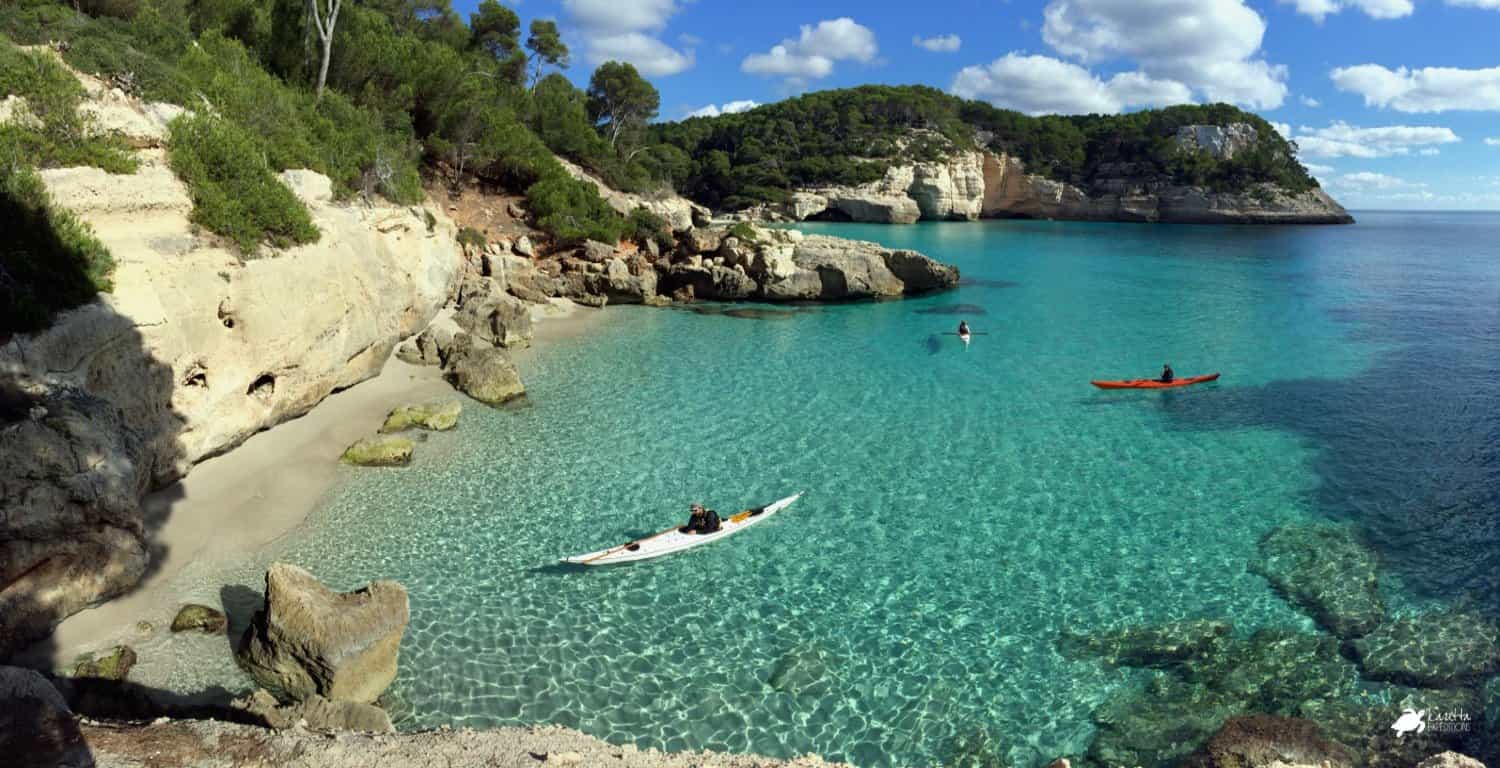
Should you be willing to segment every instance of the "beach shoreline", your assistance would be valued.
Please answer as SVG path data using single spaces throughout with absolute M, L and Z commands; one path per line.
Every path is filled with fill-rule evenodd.
M 484 407 L 460 394 L 445 381 L 439 368 L 411 365 L 391 355 L 378 375 L 327 397 L 304 414 L 254 435 L 236 448 L 198 463 L 186 477 L 149 495 L 141 501 L 153 545 L 160 549 L 148 576 L 130 592 L 80 612 L 59 623 L 51 636 L 22 656 L 37 668 L 62 669 L 81 653 L 105 646 L 130 632 L 139 620 L 168 623 L 183 601 L 172 590 L 174 579 L 192 564 L 211 559 L 233 561 L 254 553 L 300 527 L 338 482 L 341 454 L 349 444 L 376 431 L 390 410 L 405 403 L 461 398 L 467 408 Z M 585 335 L 606 313 L 559 299 L 533 311 L 535 330 L 530 346 L 513 351 L 513 357 L 523 368 L 538 346 Z

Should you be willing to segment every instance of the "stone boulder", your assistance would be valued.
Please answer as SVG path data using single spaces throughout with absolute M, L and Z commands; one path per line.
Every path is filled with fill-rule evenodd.
M 445 366 L 445 377 L 458 389 L 476 400 L 491 405 L 500 405 L 524 395 L 525 390 L 515 365 L 505 352 L 497 348 L 479 345 L 472 345 L 455 353 Z
M 281 730 L 302 726 L 312 731 L 329 733 L 350 732 L 375 733 L 395 733 L 389 714 L 376 705 L 350 700 L 330 700 L 318 694 L 312 694 L 303 700 L 283 705 L 265 689 L 258 689 L 250 695 L 235 701 L 232 706 L 269 728 Z
M 796 246 L 792 258 L 797 268 L 818 274 L 823 287 L 818 298 L 829 301 L 900 296 L 904 291 L 904 284 L 889 270 L 884 256 L 888 250 L 876 244 L 862 241 L 853 241 L 824 236 L 809 236 Z
M 1260 629 L 1245 639 L 1225 643 L 1224 651 L 1187 664 L 1181 669 L 1185 679 L 1230 700 L 1242 702 L 1259 712 L 1292 713 L 1306 700 L 1342 697 L 1354 689 L 1358 681 L 1357 669 L 1341 654 L 1338 640 L 1323 633 L 1315 634 L 1282 629 Z
M 685 254 L 704 254 L 716 252 L 721 246 L 726 230 L 722 227 L 706 227 L 692 229 L 684 233 L 679 239 L 679 245 Z
M 455 428 L 463 406 L 456 399 L 451 401 L 404 405 L 391 411 L 379 431 L 383 433 L 391 433 L 414 429 L 421 429 L 433 431 L 445 431 Z
M 169 629 L 174 633 L 189 631 L 196 631 L 208 634 L 216 634 L 225 632 L 228 626 L 228 620 L 223 612 L 208 606 L 197 604 L 187 604 L 182 607 L 174 618 Z
M 1175 147 L 1179 152 L 1205 152 L 1216 160 L 1228 160 L 1247 149 L 1254 147 L 1258 140 L 1258 130 L 1252 125 L 1243 121 L 1224 125 L 1188 125 L 1179 127 L 1173 139 Z
M 512 248 L 515 253 L 521 256 L 529 259 L 535 257 L 535 249 L 532 240 L 526 235 L 522 235 L 513 242 Z
M 1141 687 L 1127 685 L 1113 691 L 1093 713 L 1096 735 L 1087 753 L 1095 764 L 1111 766 L 1139 766 L 1172 765 L 1185 758 L 1222 727 L 1229 718 L 1246 713 L 1248 703 L 1220 695 L 1204 687 L 1187 683 L 1168 673 L 1158 673 Z
M 325 586 L 303 568 L 274 562 L 267 571 L 264 607 L 256 613 L 238 646 L 237 661 L 256 682 L 285 701 L 305 701 L 316 695 L 331 699 L 370 703 L 380 696 L 396 675 L 399 645 L 409 620 L 409 604 L 406 589 L 394 581 L 378 581 L 354 592 L 338 593 Z
M 602 264 L 616 256 L 616 246 L 592 240 L 587 240 L 575 252 L 576 257 L 584 261 L 597 264 Z
M 1183 763 L 1184 768 L 1296 768 L 1302 766 L 1309 768 L 1353 768 L 1357 764 L 1356 757 L 1348 748 L 1325 737 L 1317 724 L 1303 719 L 1263 714 L 1231 717 L 1206 744 Z
M 0 665 L 0 754 L 7 765 L 24 766 L 62 766 L 68 768 L 81 768 L 94 765 L 94 759 L 70 708 L 58 690 L 40 674 L 32 670 Z
M 458 344 L 466 345 L 470 342 L 465 331 L 455 322 L 453 310 L 444 309 L 421 333 L 399 345 L 396 351 L 397 358 L 405 362 L 415 365 L 439 366 L 445 363 Z
M 88 606 L 120 594 L 135 584 L 144 572 L 149 558 L 138 500 L 149 480 L 150 460 L 139 434 L 125 424 L 117 407 L 72 387 L 37 386 L 12 388 L 13 382 L 0 381 L 0 530 L 0 658 L 7 657 L 46 634 L 57 621 Z
M 1417 764 L 1416 768 L 1485 768 L 1484 764 L 1466 755 L 1451 751 L 1447 751 L 1430 757 Z
M 686 289 L 691 291 L 691 296 L 697 299 L 724 301 L 741 301 L 755 296 L 759 287 L 754 279 L 741 270 L 732 269 L 717 265 L 693 266 L 686 264 L 673 265 L 663 278 L 660 289 L 675 296 Z
M 488 344 L 507 347 L 523 347 L 529 345 L 533 332 L 533 324 L 528 304 L 518 298 L 502 292 L 492 279 L 464 282 L 465 292 L 460 295 L 459 309 L 453 316 L 454 323 L 473 338 Z
M 1482 710 L 1481 702 L 1471 689 L 1421 689 L 1402 686 L 1367 683 L 1351 695 L 1305 701 L 1297 708 L 1300 716 L 1318 723 L 1330 737 L 1356 751 L 1364 768 L 1410 768 L 1431 755 L 1469 743 L 1475 735 L 1473 722 L 1461 729 L 1438 728 L 1431 718 L 1438 713 L 1475 713 Z M 1419 732 L 1398 733 L 1391 727 L 1405 709 L 1427 712 L 1429 727 Z
M 1274 530 L 1259 542 L 1258 555 L 1249 565 L 1252 571 L 1266 578 L 1277 591 L 1313 617 L 1322 626 L 1344 639 L 1352 639 L 1373 630 L 1384 619 L 1385 607 L 1378 588 L 1378 563 L 1375 556 L 1350 528 L 1323 524 L 1290 523 Z
M 1059 649 L 1066 657 L 1097 657 L 1114 666 L 1147 667 L 1168 667 L 1221 652 L 1232 630 L 1232 625 L 1225 621 L 1193 620 L 1154 625 L 1131 626 L 1116 630 L 1084 634 L 1065 632 L 1059 637 Z
M 376 467 L 404 466 L 409 464 L 414 450 L 414 442 L 409 438 L 396 435 L 378 435 L 360 439 L 346 448 L 341 457 L 341 462 L 357 466 Z
M 1493 622 L 1475 613 L 1455 611 L 1445 611 L 1404 617 L 1386 622 L 1352 643 L 1365 677 L 1416 686 L 1438 688 L 1478 682 L 1483 678 L 1500 670 L 1500 631 Z
M 898 249 L 886 251 L 884 255 L 887 267 L 903 284 L 903 294 L 913 295 L 955 288 L 959 280 L 959 271 L 954 267 L 936 261 L 918 252 Z
M 136 652 L 128 646 L 121 645 L 79 657 L 74 663 L 73 676 L 79 678 L 89 678 L 116 681 L 124 681 L 138 660 Z

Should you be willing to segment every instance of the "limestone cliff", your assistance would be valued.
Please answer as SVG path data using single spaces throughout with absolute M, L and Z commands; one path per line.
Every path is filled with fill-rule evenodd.
M 44 332 L 13 337 L 0 350 L 0 578 L 0 657 L 70 613 L 129 588 L 143 575 L 151 558 L 138 501 L 143 492 L 181 477 L 194 462 L 230 449 L 256 432 L 306 412 L 329 394 L 378 374 L 398 340 L 424 328 L 446 301 L 462 261 L 454 227 L 437 208 L 334 203 L 328 178 L 308 171 L 288 171 L 282 178 L 307 204 L 322 236 L 315 244 L 245 258 L 190 223 L 191 203 L 186 189 L 167 167 L 162 149 L 138 151 L 142 166 L 132 175 L 110 175 L 93 168 L 52 169 L 41 174 L 53 200 L 86 220 L 115 257 L 114 291 L 61 316 Z M 158 146 L 164 127 L 158 106 L 97 97 L 103 121 L 140 148 Z
M 1228 192 L 1178 184 L 1145 164 L 1117 163 L 1099 165 L 1085 187 L 1027 172 L 1021 159 L 992 152 L 950 150 L 946 160 L 890 163 L 882 179 L 865 185 L 811 187 L 794 191 L 785 204 L 753 210 L 749 217 L 798 220 L 823 219 L 902 224 L 923 220 L 970 220 L 978 218 L 1019 218 L 1190 223 L 1333 224 L 1353 222 L 1346 210 L 1318 187 L 1295 195 L 1268 183 Z M 1228 160 L 1255 143 L 1256 128 L 1238 122 L 1227 126 L 1205 125 L 1184 126 L 1172 140 L 1180 152 L 1204 152 L 1219 160 Z

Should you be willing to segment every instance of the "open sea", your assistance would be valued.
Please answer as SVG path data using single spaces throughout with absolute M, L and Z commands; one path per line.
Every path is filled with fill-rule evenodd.
M 256 590 L 266 561 L 297 562 L 340 589 L 390 577 L 410 589 L 412 616 L 389 702 L 401 728 L 558 723 L 620 743 L 676 750 L 705 748 L 789 756 L 811 751 L 867 767 L 938 764 L 979 733 L 1019 767 L 1085 751 L 1094 733 L 1091 714 L 1107 694 L 1141 673 L 1059 655 L 1057 635 L 1184 618 L 1231 619 L 1238 635 L 1273 626 L 1314 633 L 1315 625 L 1245 567 L 1262 535 L 1286 521 L 1331 519 L 1358 525 L 1382 560 L 1382 590 L 1395 613 L 1458 603 L 1500 615 L 1500 214 L 1360 212 L 1357 226 L 1266 228 L 1035 222 L 798 225 L 800 229 L 916 249 L 962 268 L 960 289 L 914 300 L 707 314 L 672 309 L 614 308 L 589 337 L 548 344 L 523 360 L 526 405 L 498 411 L 467 403 L 458 429 L 420 443 L 414 465 L 402 470 L 351 469 L 320 511 L 237 576 Z M 682 522 L 693 500 L 727 513 L 801 491 L 807 495 L 778 517 L 724 542 L 647 563 L 592 569 L 556 566 L 556 558 L 608 546 Z M 1180 377 L 1222 371 L 1219 382 L 1175 391 L 1096 391 L 1090 379 L 1152 377 L 1169 361 Z M 978 334 L 967 348 L 951 333 L 964 318 Z

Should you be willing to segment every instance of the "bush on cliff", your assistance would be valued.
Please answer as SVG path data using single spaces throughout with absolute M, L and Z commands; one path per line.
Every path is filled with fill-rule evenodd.
M 78 80 L 48 53 L 23 51 L 0 36 L 0 98 L 14 95 L 25 99 L 24 114 L 14 116 L 10 122 L 0 127 L 4 142 L 12 152 L 30 164 L 41 167 L 94 166 L 113 173 L 132 173 L 138 165 L 122 142 L 116 138 L 93 135 L 89 122 L 77 110 L 85 92 Z
M 280 248 L 315 241 L 320 236 L 307 210 L 291 191 L 278 180 L 267 160 L 266 150 L 252 134 L 228 120 L 211 116 L 183 116 L 173 121 L 170 131 L 169 156 L 171 167 L 188 187 L 193 201 L 192 221 L 210 231 L 230 238 L 244 253 L 253 253 L 262 241 Z
M 53 205 L 39 176 L 16 155 L 18 147 L 0 134 L 0 220 L 7 223 L 5 236 L 0 239 L 0 339 L 12 333 L 38 330 L 47 326 L 54 314 L 91 301 L 97 292 L 110 290 L 113 261 L 106 247 L 94 236 L 90 228 L 70 212 Z

